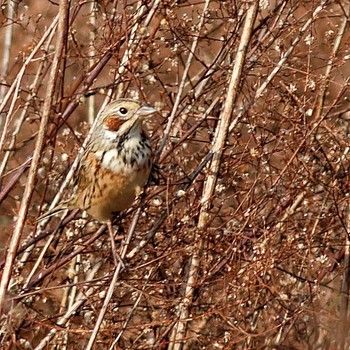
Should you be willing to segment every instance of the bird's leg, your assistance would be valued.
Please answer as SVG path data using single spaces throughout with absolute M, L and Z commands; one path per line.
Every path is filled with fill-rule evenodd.
M 107 226 L 109 233 L 110 237 L 111 245 L 112 252 L 115 265 L 116 267 L 118 264 L 118 262 L 121 263 L 123 268 L 125 268 L 125 265 L 120 255 L 117 251 L 114 238 L 114 234 L 111 220 L 108 220 L 107 222 Z

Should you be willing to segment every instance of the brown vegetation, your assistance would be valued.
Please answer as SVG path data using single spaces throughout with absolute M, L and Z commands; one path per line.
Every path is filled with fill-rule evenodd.
M 6 349 L 82 349 L 347 349 L 350 345 L 348 330 L 349 276 L 350 257 L 349 244 L 350 210 L 348 206 L 349 118 L 349 3 L 345 1 L 210 1 L 206 0 L 82 1 L 8 1 L 1 1 L 0 172 L 0 222 L 1 264 L 0 303 L 2 308 L 0 347 Z M 74 220 L 54 218 L 40 226 L 36 219 L 65 193 L 79 150 L 100 107 L 110 100 L 119 97 L 136 98 L 156 107 L 158 112 L 147 124 L 161 175 L 158 183 L 150 185 L 131 208 L 115 219 L 116 245 L 125 263 L 115 266 L 106 228 L 79 213 Z

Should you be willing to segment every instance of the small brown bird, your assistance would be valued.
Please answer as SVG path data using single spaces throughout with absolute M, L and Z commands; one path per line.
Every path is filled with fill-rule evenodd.
M 66 209 L 80 209 L 85 211 L 98 221 L 107 223 L 109 230 L 111 230 L 111 213 L 121 211 L 129 207 L 145 185 L 150 175 L 152 164 L 152 153 L 150 141 L 142 126 L 142 117 L 147 116 L 157 111 L 153 108 L 130 99 L 119 99 L 108 104 L 98 115 L 91 136 L 71 184 L 71 194 L 69 198 L 60 202 L 57 206 L 39 218 L 40 221 Z

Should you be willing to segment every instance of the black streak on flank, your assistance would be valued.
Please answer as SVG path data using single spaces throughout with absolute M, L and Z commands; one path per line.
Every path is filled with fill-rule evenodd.
M 105 150 L 102 154 L 101 159 L 101 163 L 103 163 L 105 155 L 106 155 L 107 151 Z

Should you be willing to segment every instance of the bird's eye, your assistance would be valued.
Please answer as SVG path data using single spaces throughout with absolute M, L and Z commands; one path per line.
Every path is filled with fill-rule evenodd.
M 128 110 L 126 108 L 122 107 L 119 109 L 119 111 L 122 115 L 126 115 L 128 112 Z

